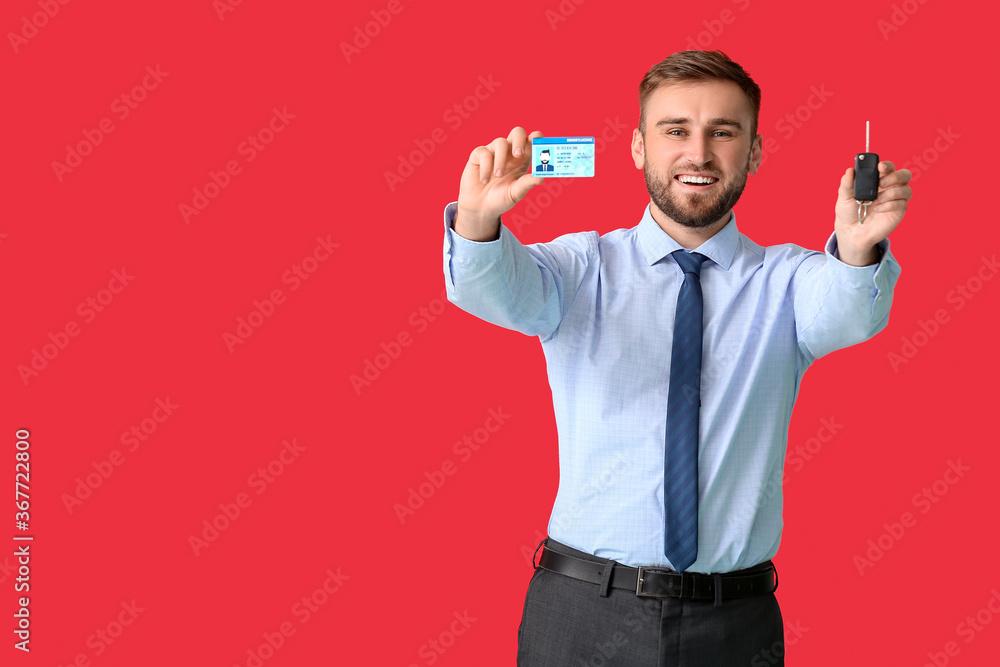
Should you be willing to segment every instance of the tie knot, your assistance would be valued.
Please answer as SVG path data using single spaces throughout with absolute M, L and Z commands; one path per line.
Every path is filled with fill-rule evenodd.
M 700 276 L 702 263 L 707 257 L 699 253 L 689 252 L 681 250 L 673 252 L 673 256 L 684 273 L 692 273 L 697 276 Z

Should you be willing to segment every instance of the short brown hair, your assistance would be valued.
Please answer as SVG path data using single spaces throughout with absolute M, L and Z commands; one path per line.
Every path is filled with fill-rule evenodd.
M 727 80 L 735 82 L 747 97 L 753 112 L 752 137 L 756 137 L 761 99 L 761 91 L 758 85 L 741 66 L 721 51 L 686 50 L 674 53 L 651 67 L 642 80 L 639 87 L 640 116 L 639 127 L 641 133 L 645 135 L 645 107 L 650 96 L 663 84 L 686 81 L 717 80 Z

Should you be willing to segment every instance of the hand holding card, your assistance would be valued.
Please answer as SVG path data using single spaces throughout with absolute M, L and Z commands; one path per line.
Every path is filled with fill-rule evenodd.
M 489 144 L 475 148 L 472 152 L 462 175 L 456 215 L 453 224 L 454 231 L 466 239 L 477 241 L 490 241 L 498 238 L 500 221 L 499 216 L 509 210 L 526 195 L 531 188 L 543 182 L 541 178 L 530 174 L 532 152 L 530 142 L 542 136 L 542 132 L 534 131 L 528 136 L 522 127 L 514 127 L 506 139 L 498 137 Z

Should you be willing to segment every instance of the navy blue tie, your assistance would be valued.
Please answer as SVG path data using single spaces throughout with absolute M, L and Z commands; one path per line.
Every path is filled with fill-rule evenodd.
M 665 555 L 677 572 L 682 572 L 696 560 L 698 543 L 698 454 L 701 368 L 703 332 L 703 302 L 699 271 L 706 256 L 681 250 L 671 253 L 683 271 L 684 279 L 678 297 L 675 314 L 667 408 L 664 471 Z

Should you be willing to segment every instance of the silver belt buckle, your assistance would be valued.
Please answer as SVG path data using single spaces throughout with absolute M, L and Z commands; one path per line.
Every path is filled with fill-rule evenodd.
M 649 593 L 642 591 L 644 579 L 644 572 L 651 571 L 669 573 L 675 572 L 670 569 L 658 567 L 653 567 L 639 566 L 638 569 L 636 589 L 636 595 L 640 597 L 653 597 L 658 598 L 681 597 L 683 594 L 683 573 L 681 573 L 682 579 L 682 586 L 677 596 L 666 594 Z

